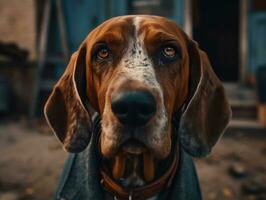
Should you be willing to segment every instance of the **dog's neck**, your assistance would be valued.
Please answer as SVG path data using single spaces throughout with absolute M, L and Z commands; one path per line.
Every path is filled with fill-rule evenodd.
M 172 137 L 173 144 L 172 142 L 172 147 L 171 152 L 167 158 L 163 160 L 158 160 L 154 159 L 154 165 L 155 175 L 154 180 L 148 182 L 143 179 L 143 176 L 140 176 L 141 172 L 138 173 L 137 171 L 141 164 L 136 162 L 142 160 L 144 155 L 140 155 L 136 157 L 128 156 L 126 161 L 128 165 L 127 169 L 128 171 L 120 178 L 118 180 L 114 178 L 112 173 L 114 161 L 113 159 L 108 159 L 102 156 L 101 157 L 100 169 L 106 169 L 106 175 L 110 178 L 117 184 L 121 187 L 126 189 L 128 191 L 135 188 L 144 187 L 157 181 L 169 171 L 170 167 L 175 166 L 173 171 L 170 172 L 170 176 L 173 177 L 176 171 L 179 161 L 179 143 L 177 137 L 176 125 L 178 125 L 179 119 L 178 115 L 173 122 Z M 100 117 L 96 122 L 96 129 L 98 133 L 98 136 L 100 136 Z M 177 162 L 174 164 L 172 163 Z
M 120 181 L 115 181 L 110 173 L 106 167 L 106 165 L 102 166 L 100 170 L 102 177 L 101 182 L 103 186 L 107 192 L 106 195 L 110 197 L 116 197 L 113 199 L 137 199 L 141 200 L 148 199 L 155 199 L 150 197 L 156 197 L 158 194 L 158 192 L 169 187 L 172 183 L 172 181 L 176 173 L 177 167 L 178 169 L 179 153 L 175 152 L 172 159 L 171 160 L 170 165 L 164 173 L 157 179 L 141 187 L 133 187 L 125 188 L 119 182 Z M 165 159 L 164 164 L 166 167 L 166 161 Z M 110 198 L 105 198 L 108 199 Z
M 134 188 L 144 187 L 159 179 L 168 171 L 175 161 L 176 158 L 178 164 L 179 156 L 179 148 L 178 143 L 175 143 L 170 154 L 166 159 L 162 160 L 153 159 L 154 165 L 154 169 L 153 169 L 155 174 L 153 179 L 147 182 L 143 174 L 143 163 L 144 158 L 142 157 L 146 156 L 142 154 L 138 155 L 129 155 L 123 154 L 124 158 L 120 158 L 125 160 L 125 167 L 123 175 L 119 178 L 114 177 L 115 159 L 107 159 L 103 157 L 102 156 L 101 168 L 104 168 L 109 177 L 111 178 L 119 185 L 123 188 L 130 190 Z M 148 170 L 150 169 L 145 169 Z

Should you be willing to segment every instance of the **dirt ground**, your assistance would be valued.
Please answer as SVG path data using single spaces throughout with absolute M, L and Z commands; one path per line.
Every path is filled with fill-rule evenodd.
M 0 122 L 0 200 L 46 200 L 51 199 L 55 189 L 67 154 L 62 149 L 59 143 L 45 124 L 41 121 L 29 122 L 23 120 Z M 221 139 L 210 156 L 206 158 L 195 159 L 197 169 L 201 185 L 204 200 L 236 200 L 234 199 L 261 200 L 266 199 L 266 135 L 257 135 L 253 133 L 244 135 L 240 134 L 227 135 Z

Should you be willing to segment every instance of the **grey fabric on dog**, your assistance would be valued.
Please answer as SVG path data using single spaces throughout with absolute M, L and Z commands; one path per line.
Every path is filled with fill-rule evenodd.
M 63 199 L 68 200 L 105 200 L 105 191 L 101 185 L 100 181 L 100 177 L 99 166 L 100 158 L 98 154 L 97 137 L 96 128 L 94 128 L 94 133 L 88 146 L 83 152 L 76 154 L 70 154 L 65 164 L 65 167 L 55 195 L 53 200 L 59 200 Z M 180 151 L 180 159 L 178 169 L 171 186 L 168 189 L 161 192 L 156 199 L 163 200 L 165 199 L 170 200 L 201 200 L 201 193 L 199 185 L 198 180 L 197 174 L 191 156 L 189 155 L 181 148 Z

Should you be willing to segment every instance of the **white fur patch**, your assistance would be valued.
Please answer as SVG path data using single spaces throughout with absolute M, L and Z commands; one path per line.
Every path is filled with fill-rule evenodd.
M 154 67 L 152 61 L 149 57 L 144 43 L 144 39 L 145 35 L 144 34 L 140 35 L 139 34 L 140 25 L 142 21 L 142 17 L 140 16 L 135 17 L 133 22 L 135 27 L 135 38 L 130 42 L 129 47 L 126 54 L 125 54 L 121 64 L 123 66 L 122 71 L 123 75 L 124 75 L 129 79 L 140 82 L 148 88 L 157 92 L 159 96 L 158 109 L 159 109 L 154 126 L 154 130 L 151 131 L 155 137 L 154 140 L 160 139 L 162 134 L 164 133 L 164 129 L 166 125 L 167 121 L 167 116 L 164 104 L 162 89 L 156 78 Z

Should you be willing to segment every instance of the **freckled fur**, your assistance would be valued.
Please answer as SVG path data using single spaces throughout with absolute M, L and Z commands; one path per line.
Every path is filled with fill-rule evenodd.
M 162 89 L 156 78 L 154 67 L 145 47 L 144 40 L 145 35 L 139 33 L 139 28 L 142 18 L 140 17 L 135 17 L 133 20 L 133 24 L 135 31 L 133 37 L 129 41 L 128 48 L 126 52 L 123 56 L 121 60 L 119 65 L 118 76 L 113 82 L 114 87 L 118 88 L 122 85 L 127 83 L 130 79 L 136 86 L 137 84 L 142 85 L 139 87 L 145 88 L 153 93 L 157 100 L 157 113 L 152 123 L 152 126 L 149 126 L 149 130 L 145 130 L 150 133 L 143 136 L 146 140 L 148 145 L 154 147 L 154 149 L 158 149 L 157 146 L 163 144 L 159 141 L 168 137 L 165 135 L 167 134 L 166 129 L 168 121 L 167 120 L 167 113 L 164 106 L 164 102 Z M 106 126 L 107 122 L 113 119 L 111 118 L 115 118 L 111 110 L 110 103 L 110 90 L 107 90 L 107 93 L 105 101 L 106 103 L 103 113 L 102 132 L 103 130 L 102 143 L 103 145 L 102 152 L 106 153 L 107 149 L 110 149 L 113 142 L 113 147 L 119 144 L 118 139 L 119 138 L 111 139 L 115 136 L 119 137 L 119 133 L 117 133 L 117 128 L 114 128 L 118 122 L 110 123 Z M 136 133 L 136 137 L 138 137 L 138 133 Z M 112 140 L 107 141 L 107 138 Z M 134 85 L 131 89 L 134 89 Z

